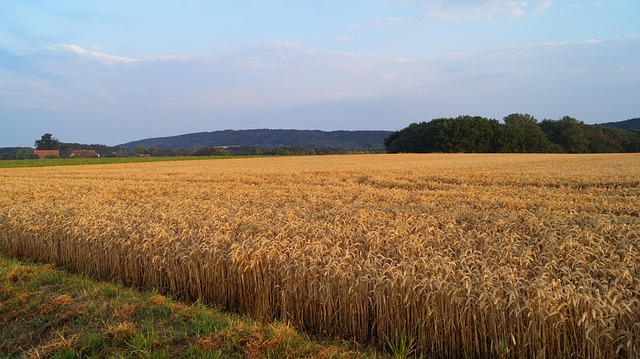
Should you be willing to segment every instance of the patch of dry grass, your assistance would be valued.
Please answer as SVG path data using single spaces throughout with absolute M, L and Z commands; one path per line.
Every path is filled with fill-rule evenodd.
M 223 313 L 201 304 L 185 303 L 154 293 L 144 292 L 67 273 L 51 266 L 19 262 L 0 255 L 0 358 L 87 357 L 156 357 L 179 358 L 209 357 L 218 358 L 260 357 L 264 353 L 276 353 L 281 357 L 326 357 L 323 353 L 329 348 L 335 352 L 335 358 L 362 358 L 379 356 L 371 349 L 355 351 L 340 343 L 324 343 L 303 338 L 292 326 L 256 322 L 247 317 Z M 158 307 L 167 306 L 171 308 L 169 312 L 158 311 Z

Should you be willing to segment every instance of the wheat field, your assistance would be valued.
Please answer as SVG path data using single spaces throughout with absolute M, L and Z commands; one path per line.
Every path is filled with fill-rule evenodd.
M 316 334 L 384 345 L 405 341 L 416 353 L 442 358 L 640 358 L 640 155 L 509 155 L 434 154 L 428 155 L 367 155 L 230 159 L 226 160 L 0 169 L 0 247 L 10 255 L 61 265 L 72 270 L 143 286 L 271 319 L 289 322 Z

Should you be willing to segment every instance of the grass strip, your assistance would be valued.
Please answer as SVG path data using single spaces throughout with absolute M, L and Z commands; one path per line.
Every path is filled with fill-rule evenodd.
M 47 264 L 19 261 L 0 254 L 0 354 L 0 358 L 28 357 L 73 358 L 86 357 L 135 358 L 370 358 L 387 356 L 369 347 L 362 347 L 356 343 L 329 339 L 313 339 L 285 323 L 262 323 L 245 316 L 227 313 L 200 303 L 185 303 L 150 290 L 141 290 L 70 273 Z

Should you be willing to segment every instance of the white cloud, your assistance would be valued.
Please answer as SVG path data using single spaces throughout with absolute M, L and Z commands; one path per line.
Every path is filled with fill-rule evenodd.
M 95 59 L 104 64 L 111 65 L 115 63 L 131 63 L 139 61 L 139 60 L 132 58 L 112 55 L 104 53 L 94 50 L 89 51 L 80 46 L 71 44 L 63 44 L 58 46 L 60 49 L 68 51 L 78 55 Z
M 514 17 L 520 17 L 526 15 L 525 8 L 528 4 L 525 2 L 523 2 L 507 1 L 505 4 L 508 12 L 509 16 Z
M 577 43 L 584 44 L 589 44 L 593 45 L 602 43 L 602 41 L 601 40 L 593 39 L 589 39 L 581 41 L 580 41 Z
M 547 0 L 545 1 L 541 1 L 536 5 L 536 9 L 538 12 L 542 12 L 548 9 L 552 6 L 552 2 L 551 0 Z
M 83 48 L 81 46 L 75 45 L 63 44 L 58 47 L 76 54 L 82 55 L 86 55 L 87 53 L 87 51 Z

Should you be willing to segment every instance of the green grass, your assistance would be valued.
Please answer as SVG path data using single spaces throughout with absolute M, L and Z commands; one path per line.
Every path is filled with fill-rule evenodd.
M 74 165 L 116 164 L 125 163 L 158 162 L 193 160 L 202 160 L 215 158 L 219 159 L 226 158 L 234 158 L 230 156 L 219 156 L 215 157 L 207 156 L 177 156 L 175 157 L 121 157 L 81 158 L 61 158 L 41 159 L 19 160 L 4 160 L 0 161 L 0 168 L 31 167 L 63 166 Z
M 261 323 L 249 317 L 227 313 L 200 303 L 187 303 L 164 296 L 152 290 L 145 291 L 70 273 L 52 266 L 10 259 L 0 253 L 0 348 L 0 358 L 31 357 L 66 358 L 104 357 L 127 358 L 368 358 L 389 356 L 369 347 L 364 347 L 345 341 L 312 339 L 287 323 Z

